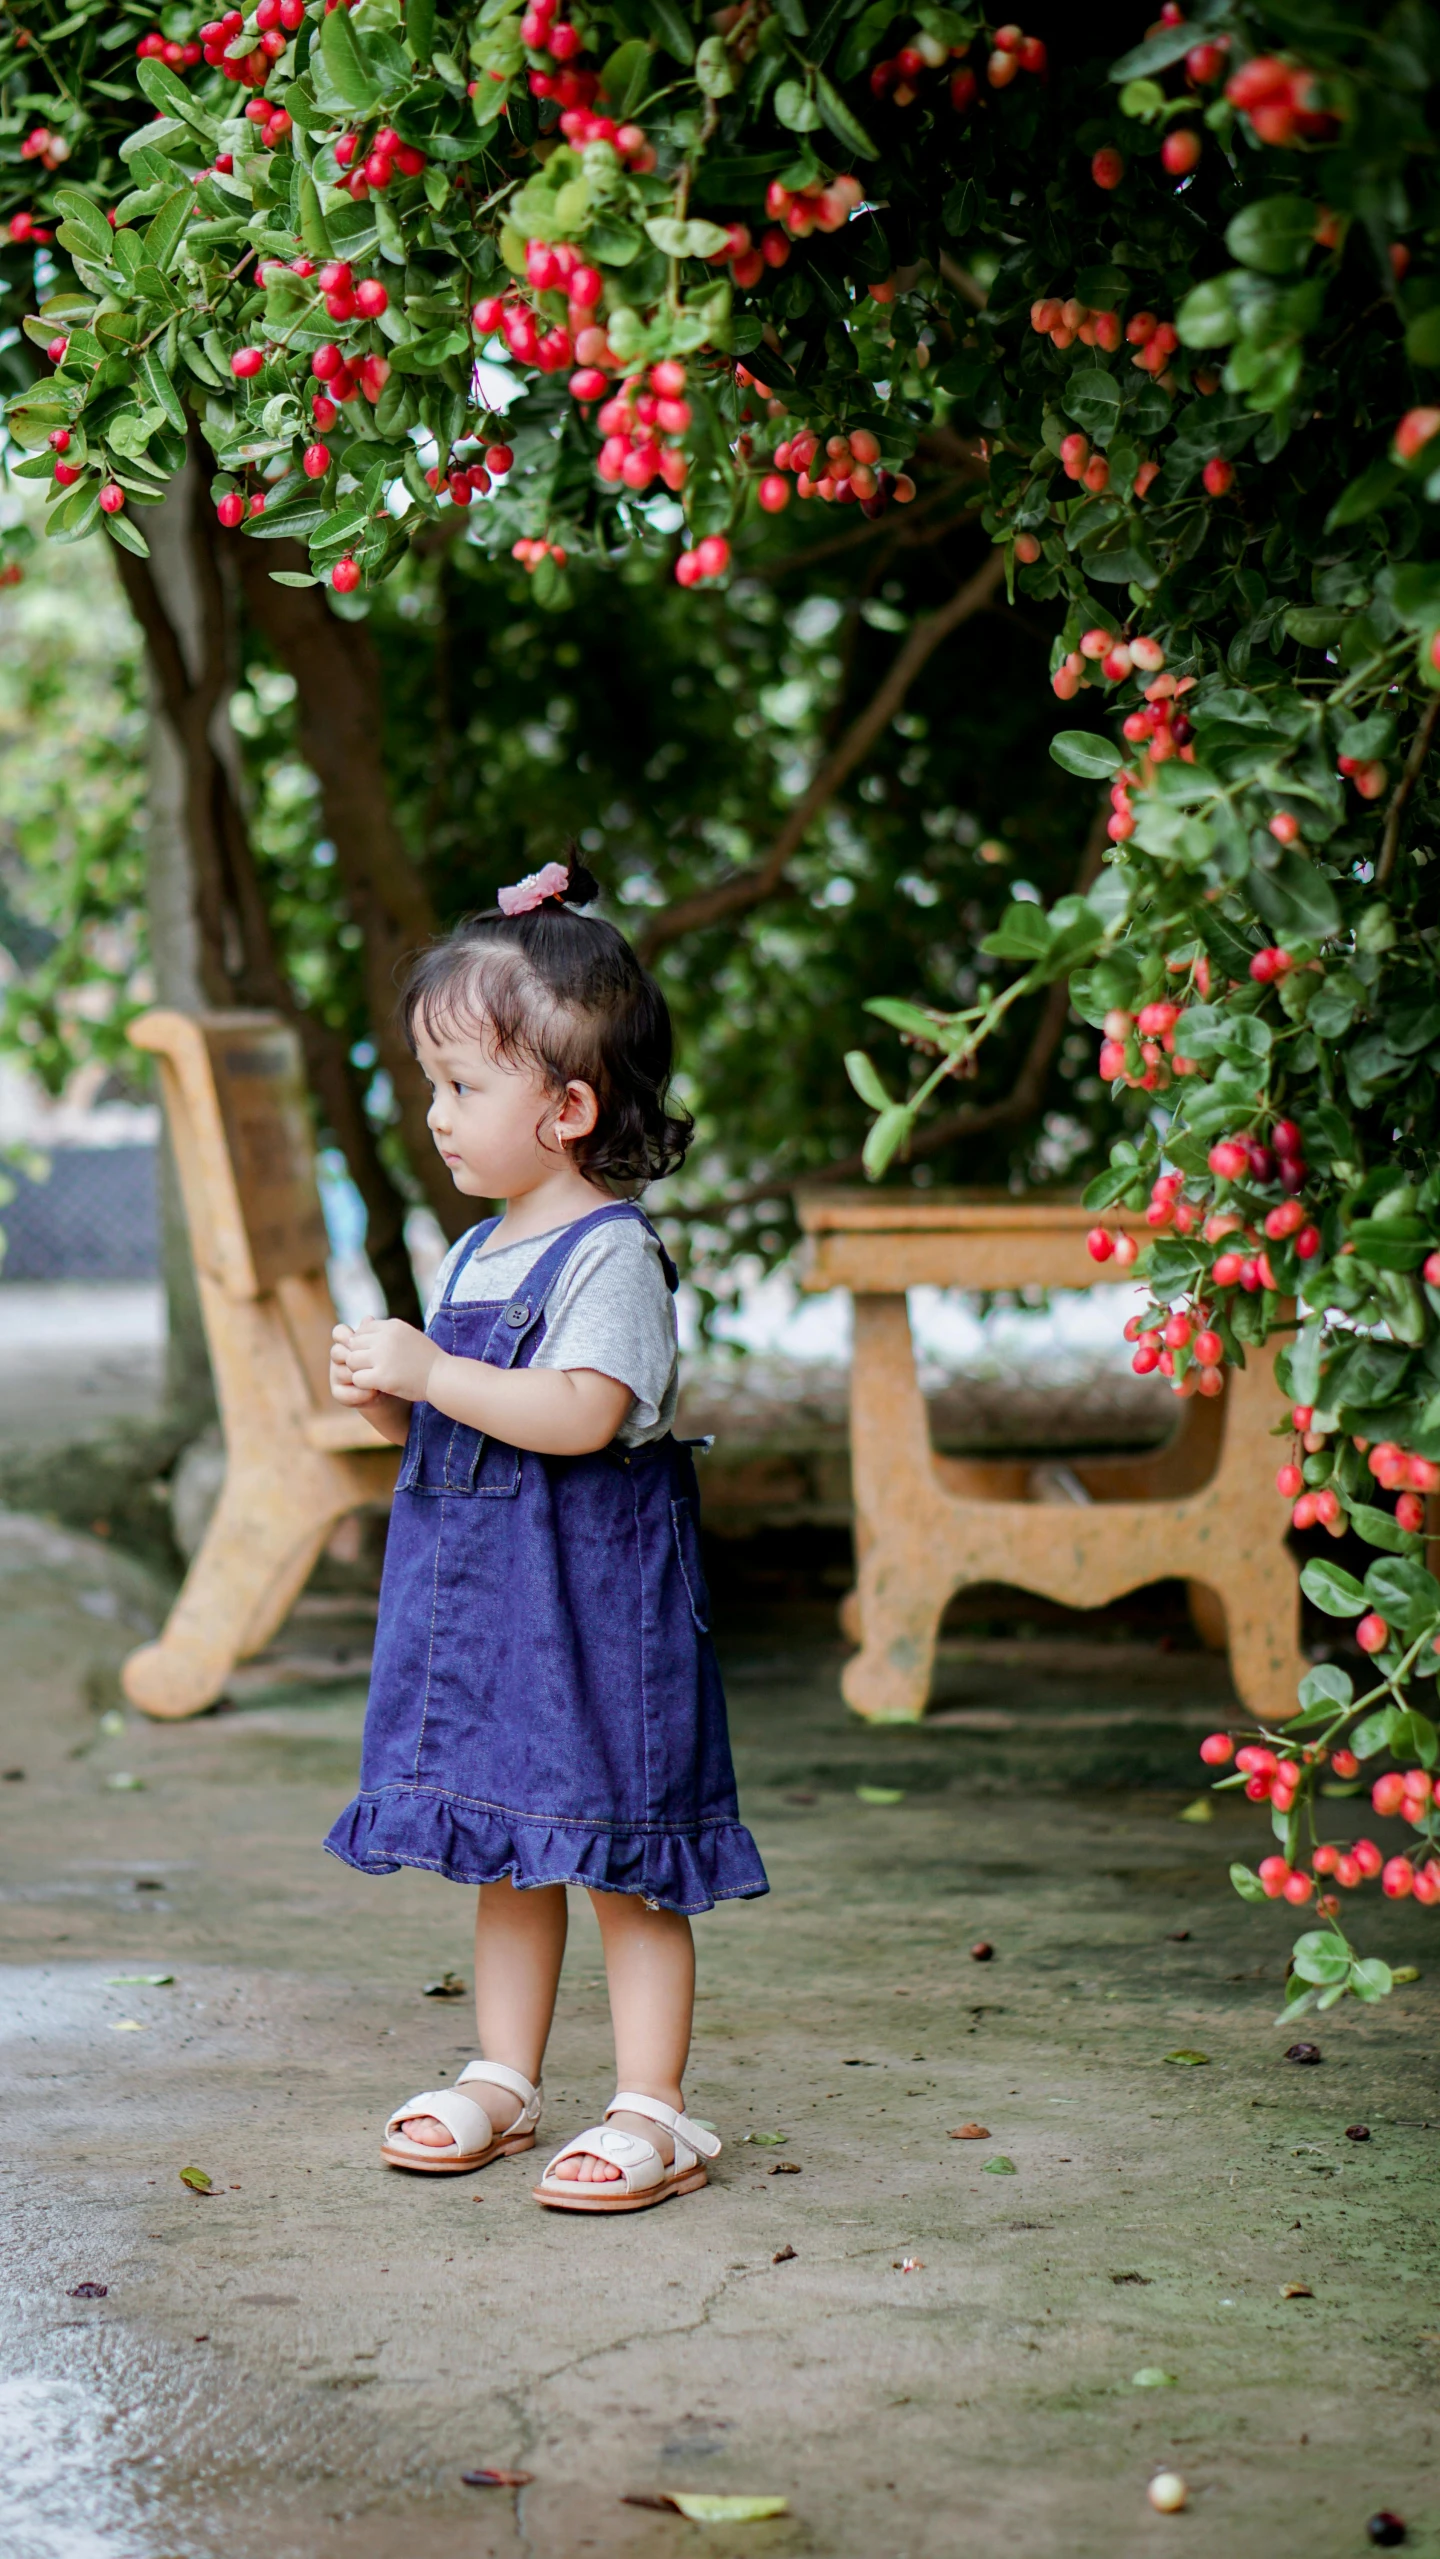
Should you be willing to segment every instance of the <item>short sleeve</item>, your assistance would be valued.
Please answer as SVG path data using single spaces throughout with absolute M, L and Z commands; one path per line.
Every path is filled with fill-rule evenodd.
M 594 1369 L 628 1387 L 636 1400 L 621 1435 L 634 1444 L 670 1425 L 678 1363 L 678 1338 L 674 1300 L 666 1281 L 658 1240 L 646 1226 L 630 1219 L 598 1227 L 578 1245 L 550 1299 L 543 1338 L 533 1365 L 555 1369 Z

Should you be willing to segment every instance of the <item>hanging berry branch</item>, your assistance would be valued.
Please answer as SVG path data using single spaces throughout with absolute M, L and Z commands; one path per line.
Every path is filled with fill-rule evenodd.
M 1239 1887 L 1320 1910 L 1296 1957 L 1302 1994 L 1379 1996 L 1389 1976 L 1351 1947 L 1338 1895 L 1376 1866 L 1389 1891 L 1440 1892 L 1433 1786 L 1440 1741 L 1416 1683 L 1440 1670 L 1440 1585 L 1425 1564 L 1422 1503 L 1440 1488 L 1440 1005 L 1433 738 L 1440 710 L 1439 26 L 1418 6 L 1309 18 L 1288 0 L 1170 0 L 1109 74 L 970 10 L 847 0 L 748 0 L 707 15 L 691 0 L 267 1 L 202 24 L 167 6 L 156 28 L 45 0 L 0 32 L 9 247 L 33 368 L 7 407 L 19 474 L 48 483 L 55 539 L 105 532 L 135 551 L 197 420 L 214 454 L 216 515 L 235 541 L 301 540 L 310 566 L 277 574 L 362 602 L 418 539 L 459 538 L 522 560 L 542 606 L 566 602 L 570 564 L 665 552 L 684 588 L 727 578 L 786 508 L 829 504 L 870 517 L 925 493 L 921 447 L 973 458 L 958 500 L 990 537 L 1011 594 L 1052 627 L 1057 763 L 1109 797 L 1108 858 L 1093 885 L 1047 911 L 1018 898 L 981 948 L 997 968 L 982 1003 L 953 1015 L 886 998 L 871 1008 L 919 1065 L 906 1084 L 857 1051 L 851 1077 L 875 1116 L 865 1160 L 881 1176 L 1015 1003 L 1061 985 L 1100 1035 L 1099 1074 L 1144 1104 L 1092 1191 L 1095 1257 L 1135 1263 L 1152 1299 L 1134 1326 L 1134 1363 L 1202 1396 L 1276 1331 L 1292 1414 L 1278 1484 L 1304 1537 L 1359 1536 L 1375 1553 L 1363 1580 L 1312 1553 L 1303 1584 L 1375 1666 L 1364 1694 L 1333 1664 L 1309 1674 L 1295 1721 L 1246 1741 L 1229 1783 L 1270 1804 L 1278 1852 Z M 1388 1752 L 1375 1810 L 1412 1820 L 1420 1849 L 1400 1860 L 1316 1837 L 1317 1794 Z

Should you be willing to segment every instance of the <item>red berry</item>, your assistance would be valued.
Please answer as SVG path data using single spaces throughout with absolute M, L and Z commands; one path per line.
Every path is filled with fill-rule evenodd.
M 389 296 L 385 284 L 377 279 L 366 279 L 355 288 L 354 296 L 355 308 L 361 316 L 370 319 L 378 318 L 389 306 Z
M 1342 1852 L 1332 1843 L 1322 1843 L 1314 1852 L 1312 1862 L 1316 1875 L 1329 1875 L 1335 1872 Z
M 777 472 L 768 474 L 761 480 L 758 492 L 758 501 L 762 510 L 768 513 L 779 513 L 788 505 L 791 494 L 790 482 Z
M 513 452 L 508 446 L 496 445 L 487 448 L 484 458 L 485 466 L 493 475 L 504 476 L 513 466 Z
M 1114 190 L 1122 182 L 1125 172 L 1125 162 L 1119 150 L 1111 146 L 1105 146 L 1095 153 L 1091 162 L 1091 173 L 1094 183 L 1106 191 Z
M 1208 1327 L 1201 1330 L 1195 1337 L 1193 1348 L 1196 1361 L 1207 1367 L 1215 1367 L 1224 1364 L 1224 1346 L 1220 1336 Z
M 1425 1522 L 1425 1504 L 1421 1497 L 1412 1493 L 1403 1493 L 1397 1498 L 1395 1515 L 1398 1527 L 1409 1533 L 1418 1533 L 1423 1529 Z
M 1161 158 L 1166 171 L 1175 176 L 1187 176 L 1197 165 L 1202 155 L 1203 144 L 1200 134 L 1191 127 L 1170 132 L 1162 145 Z
M 1357 1643 L 1367 1653 L 1372 1655 L 1379 1654 L 1389 1642 L 1389 1628 L 1383 1617 L 1373 1610 L 1360 1619 L 1355 1631 Z
M 253 347 L 245 347 L 237 350 L 231 357 L 231 371 L 239 379 L 251 379 L 259 374 L 265 362 L 264 350 Z
M 1275 1478 L 1277 1491 L 1287 1500 L 1293 1500 L 1302 1492 L 1304 1481 L 1302 1469 L 1292 1461 L 1281 1466 Z
M 1290 1874 L 1284 1886 L 1283 1897 L 1292 1905 L 1302 1905 L 1310 1899 L 1314 1891 L 1313 1879 L 1303 1872 L 1295 1871 Z
M 1342 1746 L 1334 1751 L 1332 1758 L 1332 1767 L 1336 1776 L 1347 1781 L 1356 1777 L 1359 1772 L 1360 1763 L 1353 1752 Z
M 1114 1252 L 1114 1239 L 1107 1228 L 1098 1226 L 1089 1231 L 1086 1238 L 1086 1248 L 1090 1258 L 1098 1263 L 1102 1263 L 1111 1258 Z
M 1227 494 L 1233 484 L 1235 475 L 1233 464 L 1222 457 L 1213 457 L 1205 466 L 1202 475 L 1203 483 L 1207 493 L 1213 497 L 1219 497 Z
M 1381 1873 L 1384 1861 L 1380 1849 L 1371 1841 L 1362 1837 L 1354 1843 L 1353 1854 L 1363 1876 L 1367 1879 L 1373 1879 Z
M 1208 1156 L 1209 1168 L 1218 1180 L 1229 1182 L 1240 1180 L 1249 1168 L 1248 1150 L 1242 1142 L 1232 1139 L 1221 1139 L 1210 1148 Z
M 1334 1871 L 1337 1881 L 1347 1889 L 1354 1889 L 1362 1879 L 1362 1869 L 1357 1857 L 1350 1853 L 1342 1853 L 1338 1858 Z
M 1382 1890 L 1387 1897 L 1396 1898 L 1407 1897 L 1413 1891 L 1415 1882 L 1415 1871 L 1409 1860 L 1402 1856 L 1396 1856 L 1384 1862 L 1381 1872 Z
M 344 357 L 338 345 L 331 342 L 322 345 L 311 357 L 311 374 L 320 381 L 332 381 L 344 370 Z
M 307 446 L 302 457 L 302 469 L 305 475 L 313 480 L 323 478 L 329 470 L 331 457 L 328 445 L 318 441 Z
M 358 563 L 347 554 L 337 562 L 332 572 L 332 585 L 337 593 L 350 593 L 360 584 L 361 573 Z
M 1440 1286 L 1440 1249 L 1428 1255 L 1422 1267 L 1422 1277 L 1430 1286 Z
M 245 513 L 245 501 L 242 495 L 236 492 L 229 492 L 222 496 L 216 507 L 217 519 L 225 529 L 232 529 L 243 521 Z
M 1227 1764 L 1234 1755 L 1234 1744 L 1231 1736 L 1221 1731 L 1207 1736 L 1200 1746 L 1199 1756 L 1206 1765 L 1218 1766 Z
M 698 564 L 698 573 L 703 578 L 716 577 L 724 573 L 729 564 L 731 555 L 729 542 L 721 535 L 706 536 L 697 546 L 695 554 Z
M 697 551 L 692 549 L 680 553 L 676 560 L 674 572 L 676 581 L 684 588 L 693 587 L 702 575 Z

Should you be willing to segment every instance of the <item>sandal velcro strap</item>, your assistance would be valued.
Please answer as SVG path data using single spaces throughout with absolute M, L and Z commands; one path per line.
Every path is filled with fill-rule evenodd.
M 428 2115 L 440 2121 L 451 2135 L 455 2152 L 462 2157 L 481 2153 L 489 2148 L 496 2137 L 490 2117 L 483 2107 L 454 2088 L 420 2093 L 391 2115 L 384 2130 L 386 2141 L 411 2140 L 402 2130 L 407 2120 Z M 431 2155 L 442 2158 L 447 2154 L 437 2145 Z M 423 2150 L 431 2146 L 418 2144 L 413 2147 Z
M 456 2085 L 459 2089 L 472 2082 L 486 2083 L 504 2090 L 521 2101 L 522 2112 L 506 2129 L 507 2133 L 532 2129 L 539 2119 L 543 2104 L 543 2088 L 533 2084 L 520 2072 L 506 2065 L 478 2059 L 466 2065 Z
M 620 2112 L 637 2114 L 662 2126 L 680 2144 L 684 2144 L 707 2159 L 715 2159 L 721 2154 L 722 2144 L 715 2134 L 686 2114 L 642 2093 L 623 2091 L 617 2094 L 605 2111 L 607 2117 Z

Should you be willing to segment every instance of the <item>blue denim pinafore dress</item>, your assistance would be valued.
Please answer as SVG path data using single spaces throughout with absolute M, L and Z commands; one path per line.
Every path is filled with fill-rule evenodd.
M 698 1539 L 698 1495 L 689 1448 L 673 1438 L 570 1458 L 523 1452 L 420 1403 L 414 1407 L 389 1527 L 358 1795 L 333 1826 L 325 1847 L 365 1873 L 419 1866 L 472 1885 L 510 1877 L 520 1887 L 567 1883 L 641 1895 L 658 1906 L 688 1913 L 769 1889 L 757 1848 L 741 1823 Z M 427 1331 L 445 1351 L 501 1367 L 528 1366 L 544 1338 L 546 1303 L 578 1242 L 608 1220 L 645 1218 L 635 1205 L 615 1202 L 568 1226 L 538 1258 L 511 1300 L 453 1303 L 457 1278 L 499 1221 L 477 1227 Z

